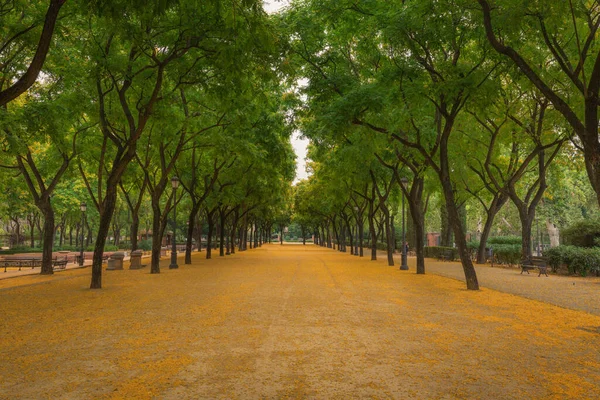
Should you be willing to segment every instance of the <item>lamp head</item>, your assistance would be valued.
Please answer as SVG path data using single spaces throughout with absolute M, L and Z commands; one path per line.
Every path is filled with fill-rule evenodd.
M 81 202 L 80 206 L 80 210 L 83 212 L 85 212 L 87 208 L 87 206 L 85 202 Z
M 179 185 L 179 178 L 177 176 L 173 176 L 171 179 L 171 182 L 173 189 L 177 189 Z

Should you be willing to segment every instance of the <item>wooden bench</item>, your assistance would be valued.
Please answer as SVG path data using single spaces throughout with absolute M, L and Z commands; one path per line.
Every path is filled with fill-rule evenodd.
M 538 277 L 540 277 L 542 273 L 548 277 L 547 270 L 547 260 L 542 257 L 531 257 L 530 259 L 521 261 L 521 274 L 526 271 L 529 275 L 529 271 L 537 268 L 539 272 Z
M 60 259 L 60 260 L 55 258 L 53 259 L 52 264 L 54 270 L 59 269 L 66 269 L 66 266 L 68 262 L 68 259 L 65 257 L 64 259 Z
M 7 272 L 7 268 L 18 268 L 19 272 L 24 267 L 31 267 L 32 269 L 36 267 L 41 267 L 41 262 L 42 262 L 40 258 L 14 258 L 5 258 L 0 261 L 0 267 L 3 266 L 4 268 L 4 272 Z

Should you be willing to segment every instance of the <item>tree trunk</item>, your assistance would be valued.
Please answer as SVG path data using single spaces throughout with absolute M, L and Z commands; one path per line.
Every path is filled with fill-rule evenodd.
M 208 212 L 207 213 L 208 232 L 207 235 L 206 256 L 206 259 L 211 259 L 212 253 L 212 241 L 214 229 L 214 214 L 216 210 L 217 209 L 214 209 Z
M 41 200 L 38 206 L 44 217 L 42 251 L 42 258 L 41 275 L 53 275 L 52 256 L 54 237 L 54 226 L 55 222 L 54 215 L 54 211 L 50 202 L 49 197 L 47 201 Z
M 152 209 L 153 213 L 152 220 L 152 229 L 153 233 L 152 240 L 151 264 L 150 274 L 156 274 L 160 273 L 160 256 L 162 244 L 161 219 L 161 212 L 159 204 L 159 199 L 152 199 Z M 173 234 L 171 241 L 174 240 L 175 231 Z
M 390 215 L 389 210 L 386 204 L 381 204 L 380 207 L 384 214 L 385 227 L 386 241 L 386 250 L 387 254 L 388 266 L 394 266 L 393 251 L 393 242 L 392 244 L 393 237 L 391 231 L 391 226 Z
M 225 255 L 225 250 L 224 248 L 225 244 L 225 234 L 226 228 L 225 226 L 226 214 L 222 208 L 219 208 L 219 256 L 222 256 L 221 257 Z
M 425 274 L 424 247 L 425 243 L 425 215 L 422 195 L 423 195 L 424 182 L 423 178 L 419 176 L 415 176 L 412 183 L 409 194 L 407 198 L 408 202 L 408 207 L 415 235 L 414 234 L 416 257 L 416 274 Z M 403 242 L 401 246 L 405 245 Z
M 374 201 L 369 201 L 369 210 L 368 214 L 369 226 L 369 230 L 371 238 L 371 260 L 373 261 L 377 260 L 377 235 L 375 225 L 375 217 L 374 219 L 375 214 Z
M 395 215 L 393 213 L 390 218 L 390 225 L 391 235 L 392 239 L 391 240 L 392 248 L 392 252 L 393 254 L 396 250 L 396 233 L 394 219 L 395 219 Z
M 362 213 L 359 217 L 358 231 L 359 241 L 359 256 L 363 258 L 363 241 L 364 227 L 364 223 Z
M 35 239 L 34 234 L 35 228 L 35 224 L 33 220 L 31 220 L 29 221 L 30 225 L 30 247 L 33 248 L 35 247 Z
M 139 223 L 140 225 L 139 219 L 139 215 L 136 213 L 132 213 L 132 220 L 130 230 L 130 235 L 131 247 L 132 251 L 137 250 L 138 248 L 138 239 Z
M 103 204 L 103 209 L 100 213 L 100 216 L 98 232 L 96 239 L 92 261 L 92 278 L 91 280 L 90 289 L 98 289 L 102 287 L 102 258 L 108 233 L 110 229 L 110 225 L 116 205 L 117 192 L 116 190 L 117 186 L 107 184 L 105 198 Z
M 454 189 L 450 178 L 450 174 L 447 151 L 447 138 L 443 137 L 440 147 L 440 165 L 439 176 L 442 186 L 445 198 L 448 221 L 454 232 L 454 239 L 457 245 L 459 255 L 464 271 L 467 289 L 472 290 L 479 290 L 479 286 L 477 276 L 468 250 L 463 226 L 462 225 L 459 210 L 455 202 L 454 193 Z
M 519 216 L 522 227 L 521 226 L 522 238 L 522 259 L 530 259 L 532 255 L 532 240 L 531 238 L 532 226 L 535 216 L 535 210 L 532 212 L 528 212 L 526 205 L 523 204 L 521 207 L 518 207 L 519 211 Z

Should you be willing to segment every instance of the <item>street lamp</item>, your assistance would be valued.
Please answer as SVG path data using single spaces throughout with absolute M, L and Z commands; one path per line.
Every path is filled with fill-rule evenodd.
M 171 264 L 169 265 L 169 269 L 178 269 L 177 259 L 177 255 L 176 240 L 175 241 L 177 227 L 176 220 L 176 190 L 179 185 L 179 179 L 176 175 L 171 178 L 171 182 L 173 190 L 173 228 L 172 243 L 171 260 Z
M 79 264 L 81 266 L 83 266 L 84 262 L 84 227 L 85 215 L 86 209 L 87 207 L 85 202 L 81 202 L 80 207 L 81 213 L 82 211 L 81 222 L 81 246 Z
M 401 263 L 400 270 L 408 270 L 409 268 L 407 264 L 407 251 L 405 243 L 406 243 L 405 230 L 405 196 L 404 192 L 407 188 L 408 180 L 406 177 L 401 177 L 400 181 L 404 190 L 403 189 L 402 202 L 402 250 Z

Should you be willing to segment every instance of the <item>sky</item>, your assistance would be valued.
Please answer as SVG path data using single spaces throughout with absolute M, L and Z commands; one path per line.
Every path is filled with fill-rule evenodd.
M 295 132 L 292 141 L 292 145 L 296 154 L 296 178 L 294 182 L 295 183 L 303 179 L 307 178 L 305 158 L 306 158 L 307 146 L 309 142 L 307 139 L 299 139 L 300 132 Z M 289 3 L 289 0 L 271 0 L 267 1 L 263 1 L 264 8 L 268 13 L 272 13 L 276 12 Z

